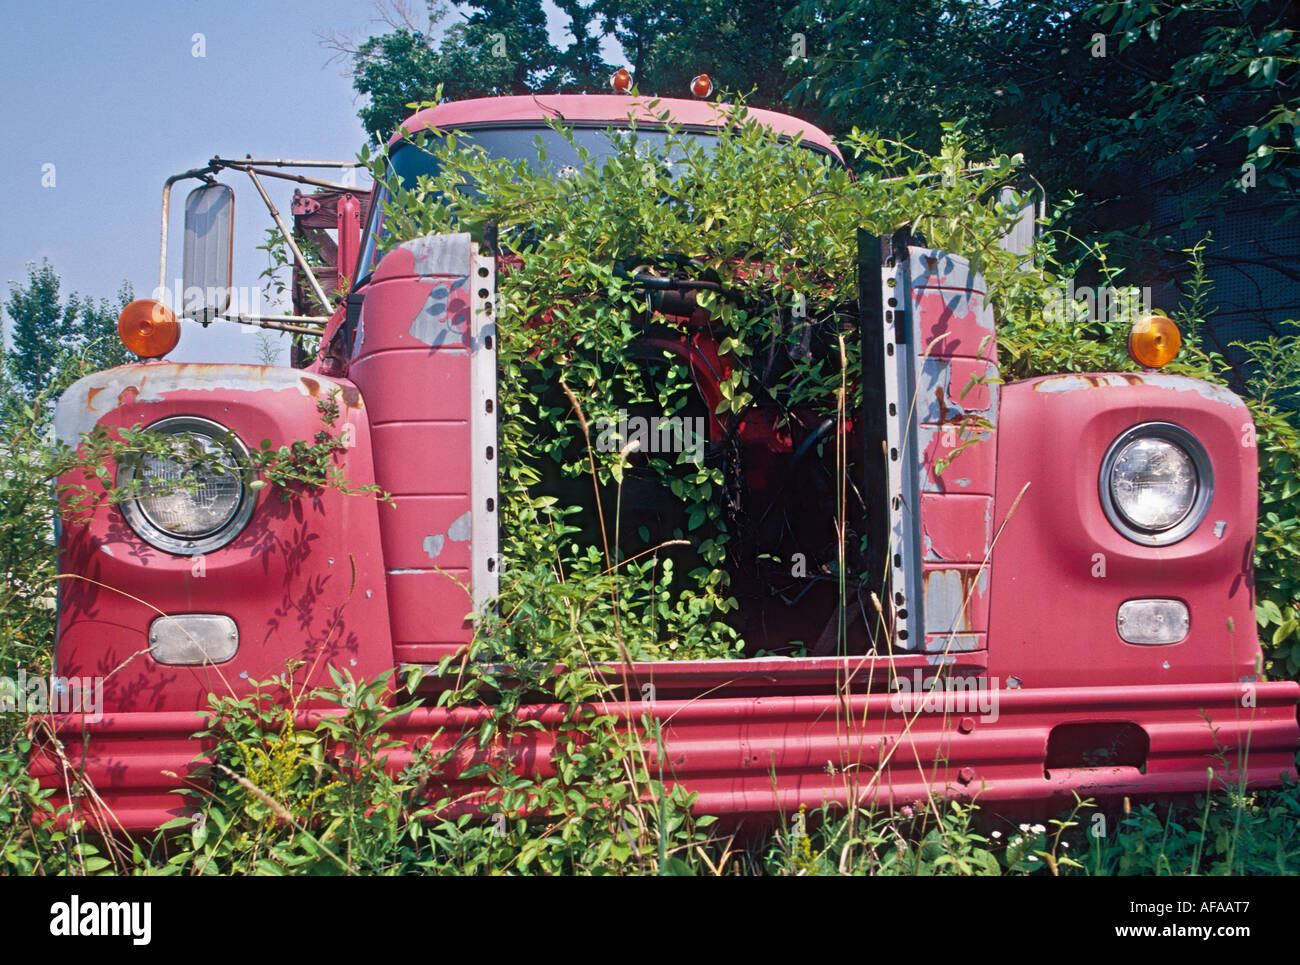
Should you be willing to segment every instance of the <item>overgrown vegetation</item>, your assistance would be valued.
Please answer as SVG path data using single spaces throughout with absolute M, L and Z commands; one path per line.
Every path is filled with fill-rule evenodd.
M 418 710 L 390 680 L 356 681 L 336 669 L 332 687 L 304 694 L 291 668 L 245 695 L 215 695 L 206 736 L 216 744 L 204 781 L 189 782 L 186 817 L 152 839 L 127 843 L 95 837 L 83 822 L 58 831 L 24 762 L 29 738 L 8 721 L 0 767 L 0 860 L 9 872 L 250 873 L 1071 874 L 1293 873 L 1300 868 L 1300 789 L 1250 794 L 1208 775 L 1206 794 L 1188 809 L 1143 804 L 1107 815 L 1082 802 L 1073 814 L 1043 824 L 998 818 L 983 809 L 932 798 L 886 813 L 799 811 L 782 816 L 767 843 L 745 841 L 690 813 L 693 799 L 660 771 L 656 718 L 626 720 L 600 666 L 629 660 L 724 656 L 741 648 L 725 567 L 735 527 L 718 508 L 727 482 L 725 453 L 639 462 L 624 443 L 604 452 L 593 437 L 596 421 L 638 404 L 684 412 L 691 373 L 670 355 L 648 375 L 626 352 L 645 294 L 632 275 L 652 271 L 696 282 L 735 365 L 717 414 L 742 414 L 769 393 L 797 397 L 816 418 L 842 420 L 858 380 L 857 339 L 850 339 L 856 227 L 887 233 L 904 224 L 934 245 L 969 257 L 991 284 L 1006 378 L 1060 371 L 1133 370 L 1123 350 L 1124 315 L 1098 321 L 1073 304 L 1063 319 L 1044 311 L 1073 268 L 1057 261 L 1050 234 L 1030 266 L 997 244 L 1013 214 L 997 206 L 994 189 L 1015 175 L 1016 158 L 971 165 L 955 129 L 932 157 L 887 139 L 856 133 L 844 140 L 861 168 L 857 181 L 811 152 L 779 143 L 757 125 L 739 124 L 711 148 L 673 137 L 657 153 L 633 135 L 557 178 L 431 139 L 418 147 L 437 159 L 436 174 L 392 189 L 389 241 L 493 222 L 503 251 L 500 312 L 503 589 L 499 614 L 486 614 L 470 655 L 446 659 L 436 673 L 456 683 L 430 699 L 438 706 L 471 709 L 474 725 L 442 749 L 400 744 L 401 718 Z M 91 442 L 78 458 L 45 437 L 46 408 L 39 402 L 21 408 L 6 443 L 16 469 L 4 477 L 0 546 L 28 541 L 13 564 L 0 670 L 48 668 L 51 568 L 46 523 L 57 507 L 54 481 L 81 461 L 95 483 L 100 465 L 148 443 L 127 433 Z M 1253 346 L 1260 363 L 1252 400 L 1261 452 L 1260 620 L 1275 670 L 1295 673 L 1299 638 L 1294 561 L 1299 557 L 1297 424 L 1274 400 L 1295 388 L 1294 341 Z M 536 728 L 525 701 L 542 691 L 568 707 L 551 774 L 518 773 L 507 749 Z M 620 495 L 634 471 L 662 484 L 677 501 L 675 532 L 623 534 Z M 334 453 L 328 432 L 304 453 L 264 451 L 260 467 L 288 492 L 296 485 L 346 485 L 331 473 Z M 1179 314 L 1190 343 L 1175 371 L 1217 380 L 1222 361 L 1196 344 L 1198 302 L 1194 290 Z M 812 328 L 806 351 L 769 384 L 754 362 L 768 344 L 796 341 L 795 318 Z M 578 516 L 593 484 L 613 497 L 609 519 L 593 532 Z M 467 799 L 454 781 L 487 777 L 489 792 Z M 828 445 L 818 458 L 831 477 L 847 471 Z M 1118 267 L 1105 278 L 1122 288 Z

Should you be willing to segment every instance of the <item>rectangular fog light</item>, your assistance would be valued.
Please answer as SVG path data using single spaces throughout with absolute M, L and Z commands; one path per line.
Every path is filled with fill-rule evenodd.
M 1144 645 L 1163 645 L 1177 643 L 1185 639 L 1189 629 L 1189 610 L 1183 601 L 1164 599 L 1138 599 L 1124 602 L 1119 608 L 1117 615 L 1117 629 L 1121 638 L 1128 643 Z
M 227 616 L 216 614 L 184 614 L 158 617 L 150 624 L 149 639 L 151 655 L 156 662 L 167 665 L 194 665 L 222 663 L 232 658 L 238 649 L 238 632 L 234 620 Z

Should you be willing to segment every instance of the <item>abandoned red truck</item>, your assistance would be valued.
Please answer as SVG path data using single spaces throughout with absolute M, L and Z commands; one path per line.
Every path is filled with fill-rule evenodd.
M 698 794 L 697 812 L 739 818 L 861 801 L 890 807 L 938 795 L 1051 805 L 1086 797 L 1205 791 L 1209 765 L 1267 787 L 1295 774 L 1298 684 L 1264 679 L 1256 630 L 1251 563 L 1258 490 L 1251 415 L 1238 397 L 1210 383 L 1158 372 L 1054 376 L 1000 383 L 994 319 L 982 280 L 963 258 L 899 237 L 859 239 L 859 318 L 864 389 L 852 436 L 863 457 L 868 555 L 888 576 L 889 643 L 860 641 L 854 653 L 814 646 L 809 655 L 635 663 L 614 711 L 630 722 L 648 715 L 662 723 L 662 760 L 667 778 Z M 386 503 L 329 490 L 286 503 L 239 479 L 198 492 L 104 506 L 61 525 L 59 613 L 54 672 L 58 678 L 104 678 L 103 714 L 58 713 L 34 767 L 61 803 L 84 777 L 98 797 L 77 805 L 106 827 L 146 831 L 194 810 L 175 790 L 196 770 L 209 693 L 241 693 L 299 659 L 318 683 L 332 664 L 360 678 L 438 662 L 470 644 L 472 620 L 499 592 L 495 282 L 499 266 L 492 247 L 463 233 L 419 238 L 377 255 L 385 229 L 382 200 L 334 189 L 325 205 L 303 198 L 294 213 L 336 219 L 338 273 L 351 279 L 309 365 L 299 368 L 164 362 L 175 338 L 150 330 L 149 313 L 123 316 L 124 336 L 144 361 L 82 378 L 58 401 L 56 429 L 70 446 L 93 427 L 145 427 L 225 448 L 234 465 L 261 440 L 284 446 L 319 429 L 319 400 L 336 398 L 346 478 L 390 494 Z M 584 136 L 634 123 L 652 133 L 663 114 L 703 139 L 723 123 L 714 103 L 612 95 L 502 97 L 442 104 L 413 115 L 405 130 L 460 131 L 498 157 L 523 158 L 554 115 Z M 674 333 L 657 346 L 689 362 L 710 413 L 727 363 L 690 299 L 659 297 L 652 308 Z M 186 256 L 229 276 L 228 190 L 212 179 L 219 170 L 249 171 L 259 190 L 259 162 L 215 162 L 183 176 L 204 180 L 186 211 L 218 223 L 216 243 Z M 765 650 L 824 632 L 827 611 L 811 603 L 779 604 L 741 587 L 744 606 L 762 608 Z M 393 721 L 398 738 L 447 744 L 481 724 L 483 709 L 424 707 Z M 763 460 L 798 461 L 808 439 L 779 438 L 759 413 L 740 424 L 706 421 L 709 443 L 724 433 Z M 565 705 L 540 702 L 522 712 L 540 723 L 517 766 L 545 772 Z M 774 112 L 750 111 L 759 124 L 841 163 L 835 144 L 813 125 Z M 985 419 L 985 440 L 955 454 L 945 424 L 957 412 Z M 401 178 L 419 175 L 419 155 L 398 145 L 391 160 Z M 319 270 L 303 280 L 328 305 Z M 178 473 L 162 459 L 134 472 Z

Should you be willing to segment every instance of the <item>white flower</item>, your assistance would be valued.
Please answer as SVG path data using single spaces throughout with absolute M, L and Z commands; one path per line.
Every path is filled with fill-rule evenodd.
M 1002 832 L 997 830 L 992 831 L 992 836 L 994 839 L 998 839 L 1002 837 Z
M 1023 832 L 1030 832 L 1030 827 L 1027 823 L 1023 823 L 1019 825 L 1019 830 Z
M 1034 833 L 1039 834 L 1044 833 L 1046 829 L 1043 825 L 1039 824 L 1034 824 L 1030 830 Z
M 1037 856 L 1031 855 L 1027 858 L 1031 862 L 1037 862 L 1038 860 Z

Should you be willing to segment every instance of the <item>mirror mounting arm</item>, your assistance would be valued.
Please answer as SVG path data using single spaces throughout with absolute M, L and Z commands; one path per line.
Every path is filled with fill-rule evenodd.
M 302 269 L 323 311 L 329 314 L 334 310 L 314 272 L 296 243 L 278 211 L 263 186 L 255 170 L 248 168 L 246 172 L 254 184 L 299 265 Z

